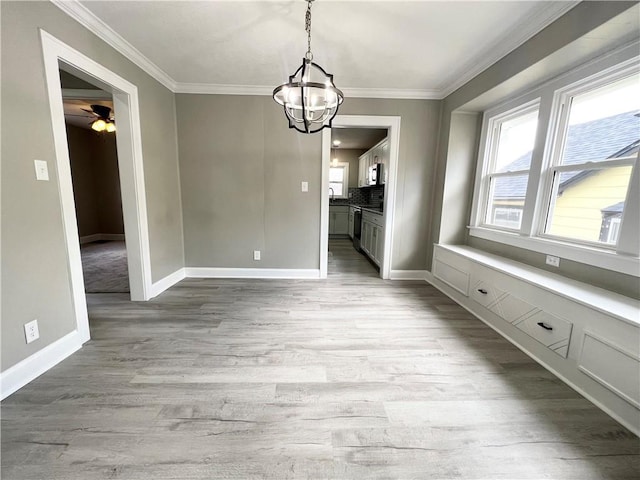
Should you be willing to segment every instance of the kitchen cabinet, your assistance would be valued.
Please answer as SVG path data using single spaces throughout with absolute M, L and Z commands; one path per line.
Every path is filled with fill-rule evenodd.
M 337 205 L 335 206 L 330 206 L 329 213 L 329 235 L 347 235 L 349 232 L 349 205 Z
M 359 164 L 358 187 L 369 186 L 368 177 L 369 167 L 379 163 L 383 164 L 383 178 L 382 183 L 386 183 L 387 177 L 387 172 L 389 164 L 389 143 L 387 137 L 359 157 Z
M 364 252 L 376 265 L 380 266 L 383 258 L 384 221 L 381 213 L 375 212 L 368 210 L 363 210 L 362 215 L 361 248 Z

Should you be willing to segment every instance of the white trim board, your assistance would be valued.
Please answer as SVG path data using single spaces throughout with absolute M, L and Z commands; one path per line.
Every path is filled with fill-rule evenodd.
M 320 278 L 320 274 L 319 270 L 313 269 L 287 269 L 275 268 L 271 269 L 265 268 L 234 268 L 212 267 L 185 267 L 185 276 L 189 278 L 242 278 L 265 279 L 315 279 Z
M 80 72 L 84 75 L 94 77 L 112 91 L 118 133 L 116 139 L 125 233 L 127 237 L 127 254 L 132 300 L 146 300 L 150 299 L 151 278 L 150 253 L 143 165 L 141 130 L 138 101 L 138 91 L 136 86 L 44 31 L 40 29 L 46 81 L 54 140 L 58 187 L 76 320 L 78 328 L 86 342 L 89 338 L 89 331 L 78 232 L 65 124 L 59 68 Z
M 449 77 L 442 82 L 439 88 L 431 89 L 357 88 L 342 88 L 346 96 L 354 98 L 423 99 L 443 99 L 531 38 L 563 15 L 580 2 L 571 0 L 563 2 L 550 2 L 545 9 L 513 26 L 499 39 L 483 47 L 482 53 L 457 69 L 453 69 Z M 227 85 L 177 82 L 169 75 L 77 0 L 49 0 L 58 8 L 85 27 L 160 83 L 174 93 L 245 95 L 272 95 L 273 86 L 236 85 Z
M 184 279 L 186 275 L 185 268 L 181 268 L 170 274 L 156 282 L 152 284 L 151 291 L 151 299 L 156 297 L 177 283 Z
M 81 348 L 84 342 L 83 336 L 77 329 L 31 355 L 0 374 L 0 399 L 4 399 L 29 383 L 44 373 Z
M 389 278 L 391 280 L 417 280 L 426 281 L 427 270 L 391 270 Z

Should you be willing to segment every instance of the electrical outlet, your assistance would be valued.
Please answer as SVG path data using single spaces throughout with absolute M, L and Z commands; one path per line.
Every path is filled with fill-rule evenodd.
M 25 324 L 24 326 L 26 341 L 27 344 L 33 342 L 39 338 L 39 332 L 37 319 L 34 320 Z
M 549 255 L 547 255 L 546 258 L 546 264 L 555 267 L 559 267 L 560 263 L 560 258 L 555 256 Z
M 308 192 L 309 187 L 308 182 L 304 181 L 302 182 L 301 183 L 301 191 L 305 193 Z
M 261 252 L 258 250 L 254 250 L 253 254 L 253 258 L 255 261 L 259 261 L 261 258 Z

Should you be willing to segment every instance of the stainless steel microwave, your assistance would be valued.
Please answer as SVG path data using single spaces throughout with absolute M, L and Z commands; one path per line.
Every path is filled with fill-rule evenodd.
M 380 185 L 384 184 L 384 165 L 380 162 L 369 167 L 368 174 L 368 180 L 367 184 L 371 186 Z

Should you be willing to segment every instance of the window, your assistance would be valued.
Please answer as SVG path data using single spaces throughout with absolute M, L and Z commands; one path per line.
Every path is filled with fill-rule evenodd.
M 640 183 L 637 179 L 638 155 L 640 144 L 640 57 L 629 47 L 626 62 L 612 66 L 612 57 L 604 57 L 485 112 L 483 125 L 470 231 L 470 235 L 638 276 L 640 272 L 640 246 L 637 216 L 639 210 Z
M 485 210 L 483 224 L 509 229 L 519 229 L 521 225 L 522 211 L 525 201 L 532 152 L 535 140 L 538 120 L 538 107 L 537 102 L 532 105 L 521 107 L 494 118 L 490 122 L 491 137 L 488 142 L 490 146 L 488 150 L 488 171 L 484 179 L 486 196 L 484 203 Z
M 588 84 L 575 93 L 559 94 L 566 113 L 561 117 L 555 144 L 553 163 L 546 174 L 550 177 L 551 193 L 544 229 L 544 234 L 586 243 L 599 243 L 611 246 L 617 244 L 619 225 L 614 236 L 602 237 L 601 232 L 603 211 L 617 205 L 618 215 L 622 217 L 633 165 L 636 161 L 640 136 L 640 75 L 636 73 L 611 81 L 608 77 L 594 84 Z
M 349 170 L 349 163 L 332 163 L 329 173 L 329 191 L 330 199 L 341 198 L 339 199 L 344 199 L 348 198 Z

